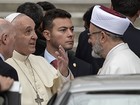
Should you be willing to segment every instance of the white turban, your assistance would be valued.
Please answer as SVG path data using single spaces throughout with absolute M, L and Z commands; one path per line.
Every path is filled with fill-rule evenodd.
M 100 28 L 112 33 L 122 36 L 128 27 L 130 23 L 130 20 L 121 14 L 113 10 L 103 6 L 97 5 L 93 8 L 91 19 L 91 21 L 90 19 L 91 23 Z
M 4 19 L 10 22 L 11 23 L 17 16 L 21 14 L 22 13 L 13 13 L 9 15 Z

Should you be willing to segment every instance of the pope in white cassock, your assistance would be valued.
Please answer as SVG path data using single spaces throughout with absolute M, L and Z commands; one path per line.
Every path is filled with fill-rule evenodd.
M 22 89 L 21 100 L 21 105 L 46 105 L 48 101 L 51 97 L 57 90 L 59 86 L 63 84 L 63 82 L 64 82 L 73 78 L 72 74 L 71 74 L 67 68 L 68 63 L 68 59 L 64 52 L 64 50 L 60 45 L 59 50 L 56 54 L 57 54 L 58 58 L 57 58 L 59 62 L 58 63 L 59 70 L 57 70 L 51 65 L 42 57 L 31 54 L 35 52 L 35 48 L 37 36 L 34 29 L 35 28 L 35 24 L 32 19 L 25 15 L 20 13 L 13 13 L 9 15 L 5 18 L 5 19 L 9 21 L 15 26 L 15 30 L 17 33 L 17 34 L 15 38 L 15 50 L 13 53 L 13 57 L 5 61 L 15 68 L 18 74 Z

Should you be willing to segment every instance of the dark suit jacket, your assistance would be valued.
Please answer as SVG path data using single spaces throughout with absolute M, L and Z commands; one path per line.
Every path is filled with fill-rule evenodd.
M 84 61 L 79 59 L 76 57 L 75 57 L 73 52 L 68 52 L 69 63 L 69 67 L 74 76 L 75 77 L 88 75 L 92 75 L 93 73 L 92 65 Z M 44 57 L 44 52 L 43 54 L 40 55 Z
M 38 37 L 37 41 L 36 42 L 36 51 L 34 53 L 35 55 L 39 55 L 43 53 L 46 47 L 46 40 L 40 32 L 36 31 L 36 33 Z
M 18 81 L 18 76 L 16 70 L 11 66 L 3 61 L 1 57 L 0 58 L 0 75 L 13 78 L 15 81 Z
M 103 58 L 96 58 L 92 57 L 91 53 L 92 51 L 92 47 L 88 42 L 88 37 L 87 33 L 90 31 L 86 30 L 82 32 L 79 37 L 78 42 L 78 46 L 77 47 L 75 56 L 80 59 L 81 59 L 91 64 L 92 64 L 93 69 L 93 73 L 96 74 L 97 74 L 98 70 L 102 67 L 104 60 Z
M 18 81 L 18 76 L 16 70 L 13 67 L 6 63 L 5 63 L 0 56 L 0 75 L 2 75 L 2 76 L 10 77 L 13 78 L 15 81 Z M 11 101 L 8 101 L 12 99 L 9 99 L 9 94 L 10 92 L 8 91 L 0 93 L 0 96 L 2 98 L 3 96 L 4 102 L 3 105 L 8 105 L 7 100 L 8 102 L 11 102 Z M 12 103 L 10 103 L 12 105 L 12 104 L 14 101 L 12 101 Z M 16 103 L 15 105 L 17 105 Z M 18 105 L 20 105 L 19 103 Z M 14 95 L 15 96 L 15 95 Z M 14 97 L 15 98 L 15 97 Z M 16 99 L 15 99 L 16 100 Z M 17 103 L 17 102 L 16 102 Z
M 124 36 L 124 40 L 127 44 L 128 43 L 129 46 L 132 51 L 140 58 L 140 30 L 135 28 L 131 23 L 128 28 L 124 34 L 123 38 Z
M 89 75 L 93 75 L 94 74 L 93 71 L 92 65 L 76 57 L 75 58 L 75 54 L 72 54 L 75 52 L 72 53 L 70 50 L 68 53 L 69 63 L 69 67 L 75 78 L 76 77 Z

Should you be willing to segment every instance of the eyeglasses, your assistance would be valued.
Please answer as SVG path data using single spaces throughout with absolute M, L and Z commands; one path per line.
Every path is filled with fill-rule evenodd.
M 102 32 L 101 31 L 97 31 L 97 32 L 88 33 L 88 36 L 90 36 L 94 34 L 98 34 Z

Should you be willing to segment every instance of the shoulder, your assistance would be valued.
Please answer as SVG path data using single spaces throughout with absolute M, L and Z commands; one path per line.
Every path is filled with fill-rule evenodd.
M 92 67 L 92 65 L 74 56 L 70 56 L 69 59 L 69 65 L 73 65 L 74 63 L 79 67 L 77 68 L 83 69 L 87 68 L 85 69 L 91 69 Z
M 14 79 L 14 80 L 18 80 L 18 78 L 16 70 L 13 68 L 15 67 L 13 67 L 7 63 L 3 61 L 4 62 L 0 64 L 0 69 L 1 67 L 0 74 L 1 74 L 5 76 L 8 76 Z
M 132 35 L 134 38 L 135 35 L 139 35 L 140 37 L 139 33 L 140 35 L 140 28 L 139 30 L 136 26 L 135 28 L 131 23 L 128 28 L 124 34 L 124 36 Z
M 47 62 L 45 58 L 43 56 L 30 54 L 30 57 L 29 57 L 32 61 L 40 63 L 38 62 L 45 62 L 46 63 Z

